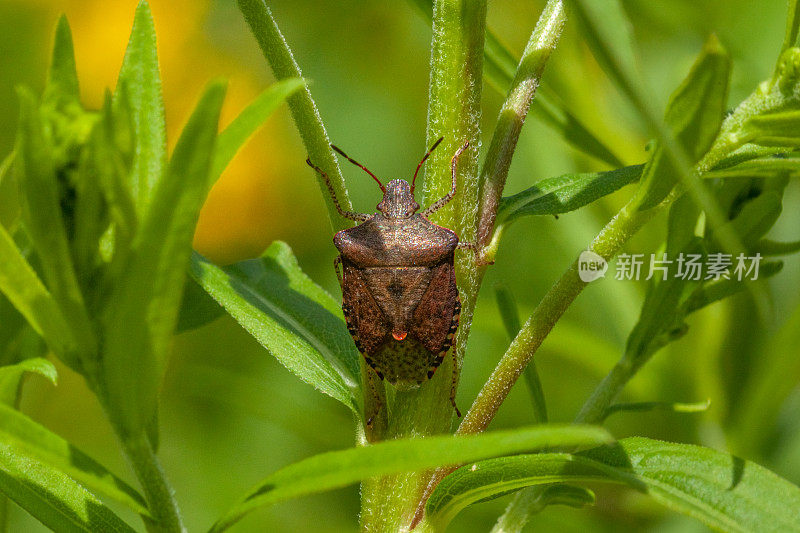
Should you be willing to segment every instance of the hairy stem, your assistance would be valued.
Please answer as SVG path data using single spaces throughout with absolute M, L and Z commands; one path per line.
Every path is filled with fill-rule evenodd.
M 144 433 L 137 437 L 122 437 L 124 451 L 141 485 L 153 519 L 145 519 L 145 525 L 150 532 L 182 532 L 187 530 L 183 525 L 178 507 L 171 488 L 166 478 L 159 462 L 146 435 Z
M 490 240 L 496 214 L 518 139 L 547 62 L 558 42 L 567 18 L 562 0 L 549 0 L 546 5 L 526 46 L 507 97 L 501 109 L 479 180 L 481 189 L 478 225 L 478 242 L 483 248 Z
M 352 206 L 339 165 L 330 147 L 330 141 L 316 105 L 307 85 L 288 98 L 287 102 L 310 159 L 328 175 L 340 205 L 344 211 L 352 211 Z M 238 0 L 238 4 L 277 80 L 303 77 L 300 68 L 294 58 L 290 48 L 264 0 Z M 343 229 L 351 226 L 351 222 L 340 216 L 322 178 L 317 176 L 318 182 L 327 206 L 330 220 L 334 229 Z
M 517 379 L 549 333 L 571 303 L 580 293 L 587 284 L 578 277 L 577 259 L 573 263 L 544 297 L 522 328 L 484 386 L 458 429 L 457 434 L 469 434 L 481 432 L 486 429 Z M 658 212 L 668 205 L 668 200 L 653 209 L 637 212 L 626 206 L 608 223 L 592 242 L 588 249 L 602 257 L 607 261 L 614 257 L 624 243 Z
M 427 130 L 428 146 L 439 137 L 445 138 L 427 161 L 421 205 L 426 206 L 445 196 L 451 186 L 451 158 L 466 141 L 471 146 L 460 155 L 457 167 L 457 192 L 455 198 L 431 216 L 432 221 L 456 231 L 462 241 L 473 242 L 476 236 L 477 182 L 483 50 L 486 10 L 486 0 L 436 0 L 434 4 L 431 52 L 431 71 Z M 389 416 L 386 438 L 425 436 L 450 431 L 454 411 L 449 400 L 455 359 L 448 356 L 432 378 L 416 390 L 395 391 L 394 398 L 388 398 Z M 362 506 L 361 527 L 363 531 L 400 531 L 409 529 L 420 498 L 430 474 L 425 472 L 412 472 L 368 481 L 362 484 Z M 477 281 L 474 254 L 456 252 L 456 272 L 462 299 L 461 322 L 455 344 L 455 351 L 460 361 L 471 320 L 475 292 L 470 290 Z
M 492 420 L 514 385 L 545 339 L 566 310 L 587 284 L 578 277 L 578 262 L 577 258 L 543 298 L 507 350 L 464 418 L 456 433 L 463 435 L 483 432 Z M 675 199 L 675 192 L 657 206 L 645 211 L 638 211 L 627 203 L 594 239 L 588 249 L 608 261 L 616 255 L 624 243 L 629 239 L 646 223 Z M 437 470 L 429 482 L 422 500 L 424 502 L 439 482 L 456 468 L 448 467 Z

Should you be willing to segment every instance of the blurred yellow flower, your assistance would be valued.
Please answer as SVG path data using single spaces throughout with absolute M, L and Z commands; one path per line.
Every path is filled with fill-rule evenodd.
M 219 262 L 232 262 L 259 254 L 277 235 L 277 227 L 270 224 L 281 212 L 278 179 L 286 174 L 282 160 L 287 152 L 275 127 L 267 127 L 243 150 L 244 156 L 234 160 L 213 189 L 200 217 L 194 245 L 202 253 Z M 200 0 L 154 0 L 150 3 L 158 38 L 158 50 L 168 129 L 168 142 L 172 148 L 207 80 L 222 77 L 230 82 L 222 120 L 223 127 L 264 88 L 235 58 L 225 57 L 208 42 L 204 29 L 209 2 Z M 105 89 L 114 87 L 124 54 L 138 0 L 12 0 L 55 22 L 60 13 L 66 13 L 72 29 L 82 97 L 86 107 L 99 108 Z M 268 152 L 263 151 L 263 146 L 275 147 Z

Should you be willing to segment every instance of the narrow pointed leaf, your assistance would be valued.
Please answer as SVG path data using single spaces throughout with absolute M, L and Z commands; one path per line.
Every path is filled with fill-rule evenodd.
M 21 107 L 20 127 L 15 164 L 15 169 L 22 197 L 22 214 L 27 232 L 37 252 L 47 287 L 63 313 L 63 319 L 67 321 L 83 357 L 90 357 L 96 351 L 96 343 L 76 276 L 62 216 L 58 186 L 50 147 L 45 138 L 44 127 L 35 104 L 35 99 L 26 89 L 19 92 Z M 74 366 L 74 360 L 69 358 L 64 361 Z
M 761 158 L 751 159 L 734 166 L 730 166 L 723 169 L 710 171 L 701 176 L 706 179 L 723 178 L 771 177 L 780 174 L 787 173 L 792 177 L 796 177 L 800 175 L 800 158 L 794 157 L 770 157 L 766 158 Z
M 760 253 L 763 256 L 769 256 L 793 254 L 800 251 L 800 241 L 784 242 L 775 241 L 768 239 L 762 239 L 753 245 L 753 250 Z
M 693 312 L 716 302 L 745 290 L 749 281 L 749 277 L 744 281 L 738 281 L 734 275 L 729 279 L 721 279 L 717 281 L 705 284 L 694 291 L 683 305 L 686 312 Z M 784 264 L 780 261 L 774 261 L 770 262 L 762 262 L 759 267 L 758 275 L 758 279 L 766 279 L 772 277 L 782 270 Z
M 330 146 L 330 140 L 315 102 L 307 86 L 288 98 L 288 106 L 308 154 L 311 160 L 327 173 L 342 209 L 347 211 L 353 210 L 339 165 Z M 302 78 L 301 70 L 293 55 L 288 43 L 279 28 L 264 0 L 237 0 L 237 4 L 277 79 Z M 317 176 L 319 186 L 327 207 L 332 226 L 338 229 L 344 229 L 351 225 L 350 221 L 339 216 L 325 184 L 321 178 Z
M 346 486 L 367 478 L 409 471 L 414 471 L 512 453 L 557 447 L 586 447 L 610 442 L 612 438 L 604 429 L 590 426 L 545 425 L 510 431 L 500 431 L 470 436 L 436 436 L 427 438 L 386 441 L 368 446 L 320 454 L 283 468 L 267 478 L 236 507 L 211 529 L 216 532 L 224 530 L 253 509 L 280 501 Z
M 572 7 L 572 12 L 580 26 L 581 34 L 592 51 L 593 55 L 609 77 L 613 79 L 629 97 L 641 92 L 641 83 L 634 51 L 634 43 L 632 27 L 619 0 L 568 0 L 568 5 Z
M 104 323 L 106 340 L 104 366 L 111 403 L 124 426 L 134 434 L 143 430 L 153 415 L 157 394 L 166 365 L 170 339 L 175 327 L 191 251 L 191 243 L 199 212 L 210 188 L 210 169 L 220 111 L 225 91 L 223 84 L 213 82 L 205 92 L 188 122 L 177 144 L 167 174 L 154 191 L 132 246 L 131 260 L 110 299 Z
M 97 177 L 97 182 L 108 208 L 110 217 L 115 225 L 115 255 L 120 254 L 122 248 L 128 246 L 135 232 L 138 223 L 135 203 L 126 180 L 128 171 L 125 167 L 123 156 L 115 145 L 114 138 L 115 117 L 109 95 L 107 94 L 101 117 L 95 127 L 89 140 L 89 146 L 91 150 L 91 162 Z
M 0 225 L 12 231 L 15 227 L 19 218 L 20 210 L 19 208 L 18 187 L 12 171 L 15 155 L 13 151 L 0 162 L 0 196 L 3 200 L 0 204 Z
M 16 406 L 20 388 L 25 374 L 30 373 L 38 374 L 48 379 L 55 385 L 57 378 L 56 370 L 52 363 L 42 358 L 33 358 L 24 360 L 16 364 L 4 366 L 0 367 L 0 403 L 12 407 Z
M 0 443 L 0 491 L 53 531 L 64 532 L 131 532 L 135 531 L 118 517 L 96 497 L 63 473 L 26 455 L 13 447 Z
M 222 268 L 214 265 L 196 252 L 193 257 L 191 273 L 194 279 L 283 365 L 302 380 L 343 403 L 357 413 L 360 395 L 360 357 L 348 333 L 337 301 L 303 273 L 287 244 L 275 241 L 261 258 Z
M 18 411 L 7 405 L 0 405 L 0 444 L 10 446 L 18 450 L 26 456 L 67 474 L 91 490 L 125 505 L 140 515 L 148 516 L 149 512 L 142 496 L 133 488 L 83 452 L 62 438 Z
M 638 402 L 613 404 L 607 409 L 603 415 L 603 420 L 616 413 L 627 412 L 647 412 L 657 410 L 669 411 L 677 413 L 694 413 L 706 411 L 711 406 L 711 400 L 703 402 L 690 403 L 668 402 Z
M 225 314 L 225 308 L 218 304 L 194 279 L 190 277 L 186 280 L 176 332 L 179 333 L 196 329 L 215 320 Z M 195 261 L 194 255 L 191 261 Z
M 635 165 L 605 172 L 570 174 L 542 179 L 532 187 L 514 195 L 502 198 L 497 217 L 497 223 L 509 222 L 521 216 L 532 215 L 553 215 L 572 211 L 589 204 L 639 179 L 644 165 Z
M 37 333 L 45 340 L 51 350 L 73 368 L 79 368 L 78 353 L 78 345 L 71 329 L 54 298 L 44 286 L 28 262 L 16 246 L 12 238 L 1 224 L 0 226 L 0 290 Z
M 509 341 L 513 340 L 519 332 L 521 325 L 517 305 L 512 292 L 505 285 L 495 284 L 495 296 L 499 312 L 507 333 Z M 545 397 L 540 378 L 534 361 L 532 360 L 526 366 L 523 373 L 531 398 L 534 416 L 532 420 L 536 423 L 546 423 L 548 419 Z
M 43 97 L 44 102 L 55 107 L 61 107 L 65 104 L 78 103 L 80 99 L 79 87 L 71 31 L 66 16 L 62 15 L 59 19 L 56 30 L 51 62 L 48 78 Z
M 665 112 L 665 123 L 688 156 L 693 164 L 700 160 L 714 142 L 726 111 L 727 99 L 731 65 L 730 57 L 713 34 L 699 55 L 686 78 L 672 95 Z M 645 168 L 635 202 L 638 209 L 648 209 L 658 204 L 667 196 L 678 180 L 678 173 L 669 157 L 659 145 Z
M 796 148 L 800 146 L 800 110 L 792 110 L 764 114 L 754 116 L 748 119 L 743 126 L 741 135 L 749 141 L 757 145 L 769 147 L 787 147 Z
M 212 180 L 216 180 L 222 173 L 238 151 L 245 143 L 264 123 L 269 116 L 291 95 L 305 85 L 305 81 L 297 78 L 288 78 L 275 83 L 264 91 L 239 114 L 219 135 L 211 172 Z
M 143 212 L 157 183 L 163 177 L 167 159 L 165 114 L 164 110 L 156 44 L 156 34 L 149 6 L 146 1 L 141 1 L 136 10 L 133 27 L 119 76 L 114 106 L 126 105 L 130 107 L 134 136 L 134 153 L 133 166 L 130 173 L 130 187 L 139 212 Z M 126 98 L 128 102 L 121 103 L 118 98 Z
M 718 451 L 693 445 L 667 443 L 639 437 L 620 440 L 617 446 L 600 448 L 579 454 L 540 454 L 503 457 L 464 466 L 444 479 L 436 489 L 427 504 L 428 520 L 442 528 L 462 509 L 472 503 L 527 486 L 557 482 L 603 482 L 624 483 L 651 496 L 655 500 L 670 509 L 696 518 L 715 530 L 734 532 L 762 531 L 767 532 L 793 531 L 800 528 L 800 516 L 796 511 L 800 505 L 800 488 L 758 465 Z

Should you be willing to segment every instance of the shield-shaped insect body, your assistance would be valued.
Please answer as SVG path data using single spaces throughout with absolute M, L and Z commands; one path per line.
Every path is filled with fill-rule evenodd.
M 459 321 L 460 301 L 455 279 L 454 256 L 456 248 L 463 247 L 454 231 L 431 223 L 427 217 L 448 202 L 455 195 L 457 158 L 469 144 L 465 144 L 454 155 L 451 163 L 452 185 L 449 193 L 420 213 L 414 197 L 414 183 L 420 167 L 439 143 L 440 138 L 420 161 L 411 184 L 401 179 L 392 180 L 385 186 L 364 166 L 351 159 L 334 145 L 335 150 L 371 175 L 381 187 L 383 198 L 374 214 L 342 212 L 326 174 L 309 162 L 324 178 L 340 214 L 362 223 L 354 227 L 338 232 L 333 239 L 340 254 L 335 263 L 343 294 L 343 311 L 350 334 L 368 364 L 379 376 L 400 389 L 416 387 L 432 376 L 451 347 Z M 455 385 L 451 392 L 451 401 L 455 392 Z

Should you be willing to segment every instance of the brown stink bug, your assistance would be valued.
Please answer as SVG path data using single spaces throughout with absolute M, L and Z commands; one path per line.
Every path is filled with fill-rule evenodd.
M 341 209 L 328 176 L 308 159 L 308 164 L 322 176 L 332 197 L 335 207 L 342 216 L 361 223 L 334 235 L 334 243 L 340 253 L 333 263 L 343 292 L 343 311 L 348 329 L 358 349 L 378 376 L 400 389 L 414 388 L 433 376 L 452 344 L 459 321 L 461 305 L 455 279 L 454 252 L 457 248 L 474 248 L 470 244 L 460 243 L 455 232 L 430 222 L 427 217 L 450 201 L 456 193 L 456 169 L 458 157 L 469 146 L 466 142 L 451 159 L 452 185 L 449 193 L 418 214 L 419 207 L 414 197 L 415 180 L 422 165 L 443 139 L 439 138 L 418 164 L 411 184 L 401 179 L 393 179 L 385 187 L 374 174 L 333 145 L 333 149 L 369 174 L 380 186 L 383 196 L 375 214 L 348 213 Z M 457 373 L 454 354 L 454 368 L 450 399 L 455 411 L 461 416 L 454 401 Z

